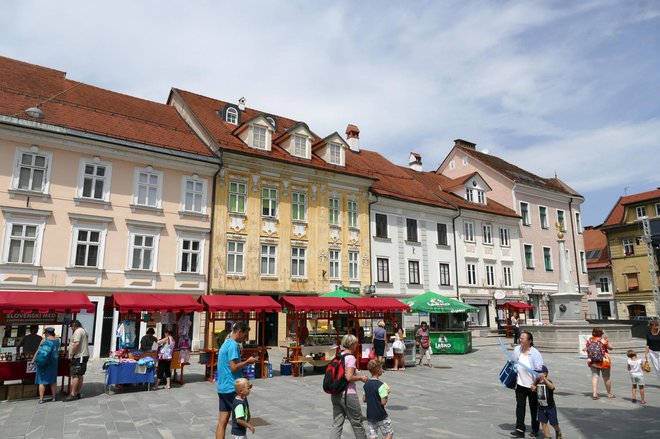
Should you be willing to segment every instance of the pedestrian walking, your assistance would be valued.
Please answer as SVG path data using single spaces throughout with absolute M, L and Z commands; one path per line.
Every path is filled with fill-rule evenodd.
M 637 358 L 637 353 L 633 350 L 628 350 L 627 353 L 628 360 L 626 365 L 631 377 L 632 387 L 632 402 L 636 403 L 637 400 L 636 395 L 636 390 L 639 385 L 640 392 L 640 403 L 646 405 L 644 385 L 644 377 L 642 367 L 642 360 Z
M 44 330 L 44 337 L 35 351 L 32 361 L 34 363 L 40 349 L 47 351 L 48 358 L 46 362 L 42 365 L 36 363 L 36 371 L 35 384 L 38 384 L 39 399 L 39 403 L 43 405 L 46 385 L 50 386 L 52 396 L 51 401 L 56 401 L 57 384 L 58 354 L 60 344 L 60 340 L 55 335 L 55 328 L 49 327 Z
M 255 363 L 257 361 L 252 356 L 242 362 L 239 343 L 244 342 L 247 337 L 250 327 L 244 322 L 240 321 L 234 323 L 232 327 L 232 331 L 229 336 L 222 345 L 218 354 L 217 375 L 217 390 L 219 401 L 219 416 L 215 434 L 216 439 L 223 439 L 233 408 L 234 400 L 237 394 L 235 388 L 235 381 L 240 378 L 242 370 L 246 365 Z
M 251 418 L 247 397 L 250 393 L 253 384 L 247 379 L 243 378 L 237 378 L 235 382 L 234 388 L 236 392 L 236 396 L 233 403 L 232 418 L 232 426 L 231 433 L 233 439 L 246 439 L 247 429 L 254 433 L 255 429 L 249 422 Z
M 394 322 L 393 328 L 394 330 L 394 337 L 393 345 L 394 359 L 393 370 L 405 370 L 404 354 L 405 352 L 405 334 L 403 330 L 400 326 L 398 322 Z
M 363 425 L 363 421 L 360 404 L 356 389 L 355 383 L 359 381 L 366 382 L 368 376 L 356 374 L 356 365 L 355 350 L 359 341 L 355 335 L 348 334 L 343 337 L 342 342 L 342 352 L 344 364 L 345 377 L 348 383 L 345 391 L 337 394 L 332 394 L 331 398 L 333 413 L 333 423 L 330 435 L 330 439 L 340 439 L 342 435 L 343 425 L 346 418 L 348 418 L 353 430 L 356 439 L 366 439 L 366 433 Z
M 371 374 L 371 376 L 364 385 L 363 390 L 364 391 L 363 400 L 367 405 L 367 419 L 369 430 L 369 439 L 377 439 L 379 434 L 382 433 L 385 439 L 392 439 L 394 435 L 394 431 L 387 413 L 385 409 L 390 392 L 390 387 L 379 379 L 383 372 L 382 364 L 376 360 L 370 360 L 367 365 L 367 369 Z
M 595 327 L 592 331 L 592 336 L 586 341 L 585 350 L 587 353 L 588 359 L 587 363 L 591 370 L 592 374 L 592 400 L 599 400 L 597 388 L 599 375 L 601 375 L 605 384 L 608 398 L 616 398 L 612 392 L 611 373 L 610 375 L 611 363 L 609 352 L 613 347 L 600 327 Z
M 518 311 L 514 312 L 510 319 L 511 321 L 511 325 L 513 329 L 514 333 L 513 335 L 514 337 L 513 344 L 519 344 L 520 330 L 520 317 Z
M 527 331 L 523 331 L 520 336 L 519 340 L 519 344 L 514 350 L 514 358 L 520 363 L 517 368 L 517 378 L 515 391 L 516 401 L 516 429 L 510 433 L 514 437 L 524 437 L 526 429 L 525 424 L 525 419 L 527 400 L 529 405 L 531 420 L 531 436 L 536 437 L 539 432 L 539 422 L 537 416 L 538 401 L 536 392 L 532 391 L 532 386 L 534 383 L 535 377 L 532 371 L 539 371 L 543 365 L 543 360 L 541 354 L 534 346 L 533 339 L 533 335 Z
M 420 327 L 416 332 L 415 336 L 417 345 L 419 348 L 418 366 L 422 366 L 422 360 L 424 357 L 427 359 L 427 363 L 428 367 L 432 367 L 431 362 L 430 335 L 426 322 L 422 322 Z
M 164 329 L 164 337 L 156 342 L 159 346 L 157 358 L 158 358 L 157 369 L 157 388 L 162 388 L 163 383 L 163 379 L 165 379 L 165 388 L 169 390 L 171 387 L 171 364 L 173 356 L 173 353 L 176 343 L 172 335 L 172 331 L 169 329 Z
M 72 379 L 71 390 L 71 394 L 64 399 L 64 401 L 73 401 L 81 398 L 81 392 L 89 358 L 88 333 L 83 327 L 80 321 L 74 320 L 69 324 L 73 331 L 72 337 L 72 341 L 69 347 L 69 357 L 71 361 L 70 366 L 70 372 Z
M 374 330 L 372 337 L 372 342 L 373 348 L 375 352 L 375 359 L 382 362 L 385 350 L 386 340 L 386 333 L 385 324 L 382 320 L 377 323 L 377 326 Z
M 530 388 L 534 392 L 536 392 L 538 404 L 538 420 L 544 434 L 544 439 L 551 439 L 548 424 L 552 426 L 556 434 L 556 439 L 562 439 L 562 434 L 559 425 L 556 404 L 554 398 L 554 391 L 556 387 L 552 381 L 548 377 L 549 372 L 547 367 L 543 365 L 540 370 L 540 376 L 536 377 L 534 385 Z
M 657 378 L 660 379 L 660 332 L 658 320 L 651 320 L 649 324 L 649 330 L 646 336 L 646 341 L 645 360 L 650 362 L 654 369 L 655 369 Z

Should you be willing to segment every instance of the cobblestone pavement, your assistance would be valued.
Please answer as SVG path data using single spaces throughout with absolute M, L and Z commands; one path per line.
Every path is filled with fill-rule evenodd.
M 0 438 L 213 438 L 217 417 L 217 398 L 214 385 L 203 380 L 201 366 L 194 365 L 186 369 L 186 384 L 169 390 L 147 391 L 141 387 L 127 388 L 121 393 L 107 395 L 103 393 L 102 361 L 90 362 L 81 400 L 74 402 L 57 402 L 38 405 L 36 399 L 0 403 Z M 515 422 L 515 400 L 513 391 L 503 388 L 496 377 L 506 358 L 494 339 L 477 340 L 475 351 L 463 356 L 433 356 L 434 368 L 414 367 L 402 372 L 386 372 L 383 377 L 393 390 L 387 408 L 398 438 L 508 438 Z M 614 438 L 618 439 L 660 437 L 660 382 L 654 374 L 646 374 L 647 406 L 631 403 L 630 379 L 626 369 L 625 356 L 620 353 L 613 356 L 613 388 L 617 398 L 606 399 L 601 381 L 601 400 L 593 401 L 590 397 L 590 373 L 584 360 L 570 354 L 544 354 L 544 360 L 557 387 L 556 399 L 559 409 L 559 421 L 565 438 Z M 303 378 L 282 376 L 256 381 L 250 399 L 250 406 L 258 425 L 252 438 L 323 438 L 329 436 L 331 420 L 330 398 L 321 389 L 322 376 L 309 368 Z M 280 354 L 275 348 L 270 355 L 274 363 L 279 363 Z M 343 438 L 354 437 L 346 422 Z

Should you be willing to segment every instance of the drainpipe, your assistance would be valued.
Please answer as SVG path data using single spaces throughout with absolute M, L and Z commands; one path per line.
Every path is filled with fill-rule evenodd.
M 456 286 L 456 297 L 460 302 L 460 291 L 458 287 L 458 265 L 457 246 L 456 231 L 455 222 L 457 218 L 461 216 L 461 208 L 457 206 L 458 214 L 452 218 L 452 223 L 454 247 L 455 272 Z
M 223 166 L 223 155 L 222 150 L 218 150 L 218 155 L 220 162 L 219 166 L 213 177 L 212 200 L 210 223 L 211 224 L 210 231 L 210 242 L 209 255 L 207 263 L 207 272 L 208 276 L 207 287 L 207 295 L 211 295 L 212 286 L 211 288 L 212 268 L 212 264 L 214 252 L 214 234 L 215 228 L 214 223 L 215 215 L 217 178 Z

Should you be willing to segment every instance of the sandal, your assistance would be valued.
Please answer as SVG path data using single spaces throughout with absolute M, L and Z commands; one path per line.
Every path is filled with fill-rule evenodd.
M 608 394 L 607 397 L 610 399 L 616 398 L 616 395 L 612 394 Z
M 643 404 L 647 404 L 648 403 L 644 400 L 642 400 L 641 399 L 640 404 L 645 405 Z
M 600 398 L 597 396 L 592 396 L 592 400 L 597 400 Z

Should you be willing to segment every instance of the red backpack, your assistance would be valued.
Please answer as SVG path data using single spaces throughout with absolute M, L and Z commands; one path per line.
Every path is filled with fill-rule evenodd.
M 347 389 L 348 382 L 345 375 L 345 356 L 348 354 L 337 354 L 328 365 L 326 369 L 323 381 L 323 390 L 329 394 L 338 394 L 343 392 Z

